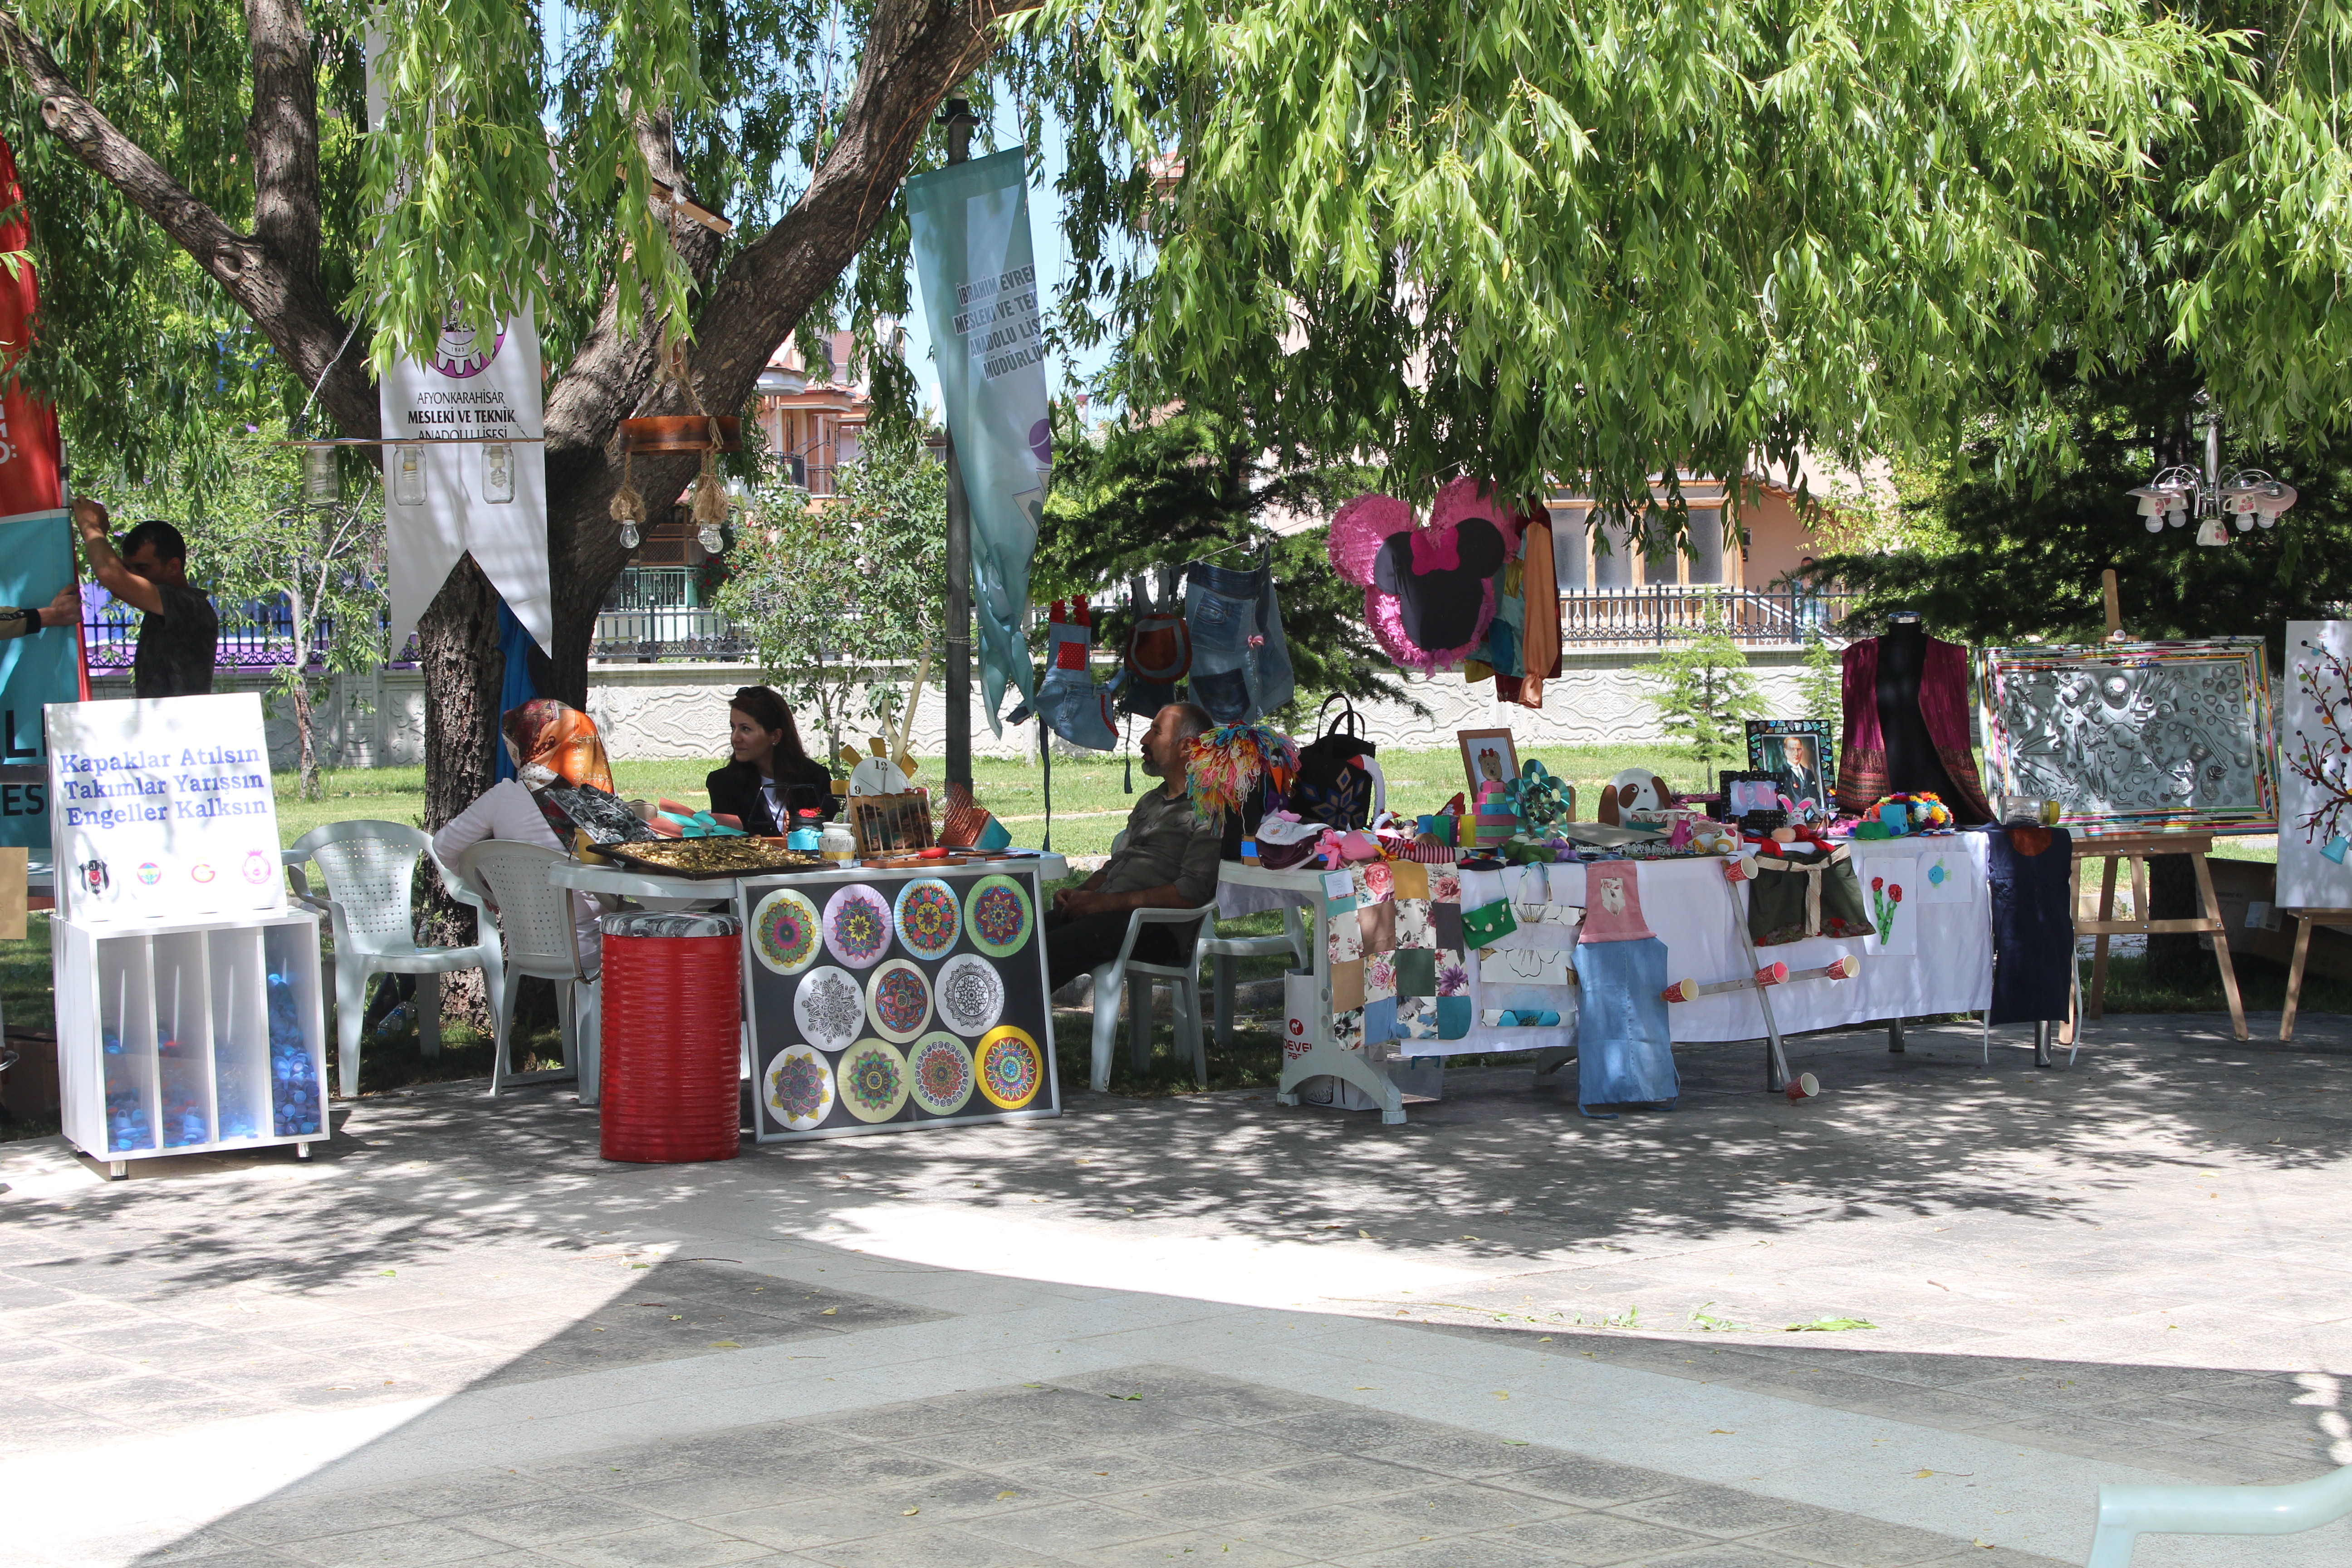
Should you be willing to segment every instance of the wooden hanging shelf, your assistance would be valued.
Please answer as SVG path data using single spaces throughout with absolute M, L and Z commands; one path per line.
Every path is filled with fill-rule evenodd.
M 709 431 L 714 423 L 718 428 L 717 450 L 730 452 L 739 450 L 741 444 L 740 418 L 730 416 L 672 416 L 626 418 L 619 423 L 621 450 L 633 454 L 698 454 L 714 448 Z

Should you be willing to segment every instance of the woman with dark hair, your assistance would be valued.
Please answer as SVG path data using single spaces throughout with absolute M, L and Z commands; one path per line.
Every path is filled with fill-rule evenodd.
M 839 810 L 829 769 L 804 752 L 790 708 L 779 694 L 768 687 L 740 688 L 730 700 L 730 763 L 710 773 L 706 781 L 712 814 L 736 816 L 749 834 L 772 837 L 789 833 L 798 811 L 814 809 L 829 821 Z

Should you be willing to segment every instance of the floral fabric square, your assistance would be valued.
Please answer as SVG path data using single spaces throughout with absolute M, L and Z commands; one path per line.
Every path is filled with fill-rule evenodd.
M 1327 960 L 1332 967 L 1359 959 L 1362 952 L 1359 914 L 1354 910 L 1332 917 L 1327 930 Z
M 1459 904 L 1462 897 L 1460 877 L 1456 870 L 1433 870 L 1430 875 L 1430 897 L 1433 902 Z
M 1359 1007 L 1344 1012 L 1334 1014 L 1333 1029 L 1335 1042 L 1341 1049 L 1360 1052 L 1363 1048 L 1365 1035 L 1364 1008 Z
M 1436 966 L 1437 994 L 1441 997 L 1467 997 L 1469 985 L 1468 971 L 1463 953 L 1457 951 L 1442 951 L 1437 954 Z
M 1433 1041 L 1439 1037 L 1437 1002 L 1433 997 L 1401 996 L 1396 1004 L 1399 1038 Z
M 1395 927 L 1396 945 L 1400 950 L 1433 948 L 1435 944 L 1429 903 L 1426 900 L 1400 898 L 1395 904 Z
M 1368 907 L 1371 904 L 1388 900 L 1394 896 L 1394 875 L 1391 865 L 1385 861 L 1366 862 L 1356 868 L 1356 876 L 1360 879 L 1360 905 Z
M 1369 953 L 1364 962 L 1364 979 L 1365 997 L 1368 1002 L 1376 1002 L 1394 997 L 1398 991 L 1396 968 L 1392 952 Z

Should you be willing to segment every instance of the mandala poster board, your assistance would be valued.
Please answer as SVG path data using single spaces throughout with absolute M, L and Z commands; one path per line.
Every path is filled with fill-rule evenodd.
M 1044 906 L 1036 869 L 994 864 L 906 873 L 863 872 L 856 880 L 788 870 L 739 883 L 740 910 L 768 910 L 774 926 L 765 953 L 748 944 L 744 973 L 745 1009 L 752 1029 L 759 1140 L 782 1141 L 893 1131 L 1060 1114 L 1040 911 Z M 883 932 L 846 931 L 849 958 L 873 957 L 868 964 L 846 964 L 825 928 L 838 895 L 852 888 L 861 914 L 878 910 L 888 923 Z M 795 926 L 805 910 L 816 913 L 814 949 L 802 966 Z M 761 941 L 756 922 L 746 920 L 746 944 Z
M 2276 903 L 2282 909 L 2352 909 L 2352 621 L 2290 621 L 2287 625 L 2283 700 L 2286 712 L 2281 736 L 2282 809 L 2279 833 Z
M 2280 801 L 2265 648 L 2260 638 L 2215 639 L 1985 649 L 1979 660 L 1980 704 L 1992 793 L 2057 800 L 2063 826 L 2094 832 L 2209 831 L 2258 833 L 2273 831 L 2279 819 Z

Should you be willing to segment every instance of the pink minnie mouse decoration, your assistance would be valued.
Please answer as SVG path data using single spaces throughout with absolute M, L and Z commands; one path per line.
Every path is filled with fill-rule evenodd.
M 1328 535 L 1328 555 L 1342 579 L 1365 588 L 1367 620 L 1381 647 L 1401 666 L 1432 671 L 1457 663 L 1481 647 L 1496 609 L 1493 577 L 1515 551 L 1517 532 L 1512 515 L 1484 487 L 1458 479 L 1439 491 L 1428 527 L 1416 527 L 1410 509 L 1392 498 L 1370 492 L 1345 503 L 1335 515 Z

